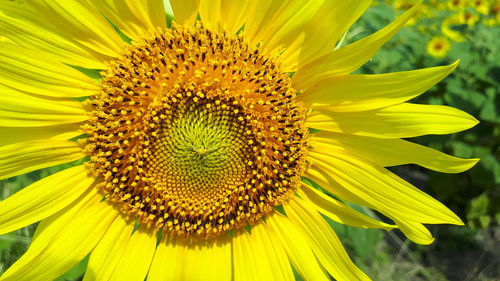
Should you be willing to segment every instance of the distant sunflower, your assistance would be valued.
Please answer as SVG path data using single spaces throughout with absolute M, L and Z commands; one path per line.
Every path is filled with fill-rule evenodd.
M 452 10 L 460 10 L 464 8 L 466 3 L 466 0 L 449 0 L 447 1 L 448 5 L 448 8 Z
M 462 24 L 462 22 L 461 18 L 459 14 L 454 14 L 444 19 L 442 23 L 441 24 L 441 31 L 443 35 L 444 35 L 451 40 L 457 42 L 463 42 L 464 38 L 463 34 L 459 31 L 454 29 L 453 27 Z
M 492 4 L 490 10 L 490 15 L 494 17 L 496 19 L 497 23 L 500 23 L 500 0 L 497 0 L 493 3 Z
M 361 66 L 417 12 L 416 6 L 377 33 L 333 51 L 334 44 L 369 5 L 371 1 L 170 1 L 176 21 L 168 26 L 162 0 L 64 0 L 0 1 L 0 33 L 10 40 L 0 43 L 0 179 L 84 158 L 87 164 L 72 167 L 47 177 L 0 202 L 0 233 L 7 233 L 41 220 L 28 251 L 0 277 L 2 281 L 44 281 L 56 278 L 90 255 L 84 280 L 154 281 L 161 280 L 294 280 L 291 264 L 305 280 L 358 280 L 370 279 L 352 263 L 332 229 L 320 214 L 344 224 L 362 228 L 399 229 L 411 240 L 424 245 L 434 241 L 424 224 L 462 224 L 461 220 L 442 204 L 390 172 L 385 167 L 412 163 L 441 172 L 456 173 L 470 169 L 478 159 L 459 159 L 403 139 L 429 134 L 447 134 L 470 128 L 478 122 L 471 116 L 452 107 L 406 103 L 446 77 L 458 64 L 403 72 L 375 75 L 349 74 Z M 378 221 L 355 211 L 346 202 L 368 206 L 393 220 L 394 224 Z M 93 69 L 101 70 L 99 78 L 90 78 Z M 313 181 L 325 188 L 321 191 L 309 185 Z
M 486 15 L 489 13 L 490 9 L 490 1 L 488 0 L 470 0 L 471 4 L 472 7 L 479 13 Z
M 450 49 L 450 44 L 448 40 L 444 37 L 434 37 L 428 42 L 427 47 L 427 53 L 434 57 L 439 58 L 446 56 L 446 55 Z
M 478 22 L 479 18 L 480 17 L 476 14 L 468 10 L 463 10 L 465 11 L 462 11 L 457 15 L 459 20 L 460 25 L 461 24 L 465 24 L 469 26 L 473 26 Z

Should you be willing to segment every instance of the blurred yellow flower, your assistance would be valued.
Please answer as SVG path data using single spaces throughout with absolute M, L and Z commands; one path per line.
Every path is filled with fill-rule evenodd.
M 394 9 L 398 12 L 405 11 L 409 9 L 415 5 L 417 3 L 421 1 L 417 0 L 395 0 L 393 4 Z M 411 19 L 410 18 L 406 24 L 406 25 L 410 26 L 415 25 L 418 21 L 419 18 L 429 13 L 429 9 L 426 4 L 422 4 L 419 9 Z
M 460 10 L 464 8 L 466 3 L 466 0 L 449 0 L 447 1 L 449 9 L 456 11 L 456 10 Z
M 461 24 L 467 24 L 468 26 L 472 26 L 476 24 L 478 22 L 479 18 L 479 16 L 478 15 L 471 12 L 471 11 L 466 10 L 464 11 L 459 12 L 458 17 L 460 25 Z
M 443 34 L 444 35 L 451 40 L 457 42 L 462 42 L 464 39 L 462 33 L 456 30 L 452 29 L 452 26 L 461 24 L 461 22 L 458 14 L 455 14 L 448 17 L 442 22 L 441 26 L 441 30 Z
M 500 0 L 496 0 L 491 6 L 490 11 L 490 15 L 496 18 L 499 24 L 500 22 Z
M 470 1 L 470 5 L 479 13 L 486 15 L 490 12 L 490 4 L 488 0 L 468 0 Z
M 440 37 L 434 37 L 428 42 L 427 47 L 427 53 L 436 58 L 443 58 L 441 57 L 447 56 L 446 55 L 450 49 L 450 42 L 444 37 L 438 36 Z

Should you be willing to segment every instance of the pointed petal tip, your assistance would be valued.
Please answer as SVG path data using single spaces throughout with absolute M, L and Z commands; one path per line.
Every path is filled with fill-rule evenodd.
M 469 159 L 464 159 L 468 161 L 467 165 L 465 166 L 463 171 L 466 171 L 470 169 L 476 165 L 480 160 L 480 158 L 473 158 Z
M 418 244 L 423 245 L 428 245 L 432 244 L 435 240 L 435 239 L 433 236 L 431 239 L 418 241 Z

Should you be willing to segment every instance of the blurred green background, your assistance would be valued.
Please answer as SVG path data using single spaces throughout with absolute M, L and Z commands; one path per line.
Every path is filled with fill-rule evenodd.
M 480 124 L 471 130 L 453 135 L 420 137 L 412 140 L 456 156 L 470 158 L 478 157 L 482 160 L 470 171 L 459 174 L 442 174 L 426 170 L 414 165 L 402 166 L 391 170 L 439 200 L 449 207 L 465 221 L 466 227 L 443 225 L 429 226 L 436 240 L 431 246 L 421 246 L 410 242 L 397 232 L 388 232 L 353 228 L 330 221 L 356 264 L 374 280 L 465 280 L 469 281 L 500 280 L 500 82 L 500 1 L 473 0 L 469 1 L 460 0 L 438 1 L 424 1 L 423 9 L 417 16 L 379 51 L 375 57 L 357 72 L 371 74 L 401 71 L 453 63 L 457 59 L 462 60 L 456 71 L 425 94 L 412 101 L 416 103 L 449 105 L 468 112 L 480 120 Z M 415 2 L 407 1 L 377 1 L 345 35 L 344 45 L 369 35 L 392 21 Z M 26 251 L 36 226 L 32 225 L 0 237 L 0 274 Z M 37 171 L 0 182 L 0 199 L 5 198 L 33 182 L 70 165 L 65 165 Z M 58 280 L 81 280 L 86 264 L 85 260 Z M 377 216 L 365 208 L 361 210 L 369 215 Z

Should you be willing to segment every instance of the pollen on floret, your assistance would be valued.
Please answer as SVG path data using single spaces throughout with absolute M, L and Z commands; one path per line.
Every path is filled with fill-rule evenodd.
M 183 236 L 211 237 L 257 221 L 287 200 L 296 190 L 305 167 L 308 132 L 304 126 L 305 110 L 298 102 L 288 74 L 279 72 L 279 62 L 262 54 L 257 47 L 252 48 L 240 37 L 212 31 L 200 25 L 191 28 L 175 26 L 171 29 L 158 31 L 133 44 L 102 73 L 102 91 L 91 100 L 94 109 L 89 122 L 82 128 L 88 136 L 86 149 L 91 158 L 89 167 L 100 180 L 99 189 L 127 216 L 136 217 L 139 223 L 166 232 Z

